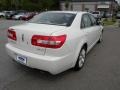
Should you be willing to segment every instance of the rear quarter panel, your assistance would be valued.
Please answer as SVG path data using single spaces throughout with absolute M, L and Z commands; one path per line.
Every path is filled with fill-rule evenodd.
M 86 41 L 86 38 L 83 36 L 85 36 L 84 34 L 80 29 L 81 14 L 77 14 L 77 15 L 72 24 L 72 25 L 64 30 L 59 31 L 52 34 L 53 36 L 60 35 L 65 35 L 63 34 L 67 35 L 67 36 L 66 40 L 64 44 L 61 48 L 57 49 L 46 49 L 46 51 L 45 55 L 52 56 L 50 55 L 55 56 L 61 57 L 64 56 L 69 56 L 69 59 L 67 60 L 65 60 L 66 65 L 68 64 L 72 64 L 71 66 L 73 67 L 75 64 L 79 53 L 81 49 L 81 48 Z

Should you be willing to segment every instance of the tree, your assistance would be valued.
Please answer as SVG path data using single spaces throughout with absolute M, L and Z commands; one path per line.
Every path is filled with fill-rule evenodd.
M 120 6 L 119 4 L 118 10 L 120 11 Z
M 18 9 L 21 10 L 19 9 L 23 10 L 36 11 L 44 11 L 46 8 L 48 10 L 59 9 L 59 0 L 0 0 L 0 9 L 3 10 L 14 10 Z
M 69 2 L 70 4 L 69 0 L 66 0 L 65 3 L 65 9 L 68 10 L 69 8 Z
M 46 10 L 50 10 L 54 4 L 54 1 L 52 0 L 41 0 L 42 5 L 41 3 L 42 7 L 42 9 L 44 10 L 48 9 Z

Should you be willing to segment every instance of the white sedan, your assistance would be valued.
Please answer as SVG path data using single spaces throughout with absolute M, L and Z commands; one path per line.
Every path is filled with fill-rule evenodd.
M 103 29 L 103 28 L 98 21 L 97 22 L 93 15 L 87 12 L 83 12 L 63 11 L 47 11 L 49 12 L 44 12 L 36 16 L 30 21 L 24 24 L 17 26 L 10 27 L 7 32 L 8 34 L 8 42 L 6 45 L 6 49 L 8 53 L 8 55 L 18 62 L 29 67 L 35 68 L 49 72 L 52 74 L 57 74 L 71 68 L 73 68 L 76 70 L 80 70 L 83 66 L 85 62 L 86 55 L 95 44 L 102 41 Z
M 20 13 L 18 14 L 13 16 L 12 19 L 16 20 L 20 20 L 23 15 L 24 17 L 25 13 Z
M 4 12 L 0 12 L 0 18 L 3 17 L 5 17 L 5 13 Z

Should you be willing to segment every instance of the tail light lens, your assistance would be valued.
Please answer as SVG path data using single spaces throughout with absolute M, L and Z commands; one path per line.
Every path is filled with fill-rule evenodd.
M 32 45 L 37 46 L 49 48 L 60 48 L 64 43 L 66 39 L 66 35 L 54 36 L 45 36 L 39 35 L 35 35 L 33 36 L 31 41 Z
M 15 29 L 8 29 L 8 38 L 16 41 L 17 40 L 16 33 L 14 30 Z

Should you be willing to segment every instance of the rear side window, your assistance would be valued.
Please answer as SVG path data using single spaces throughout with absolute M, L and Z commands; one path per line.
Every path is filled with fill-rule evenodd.
M 92 25 L 92 23 L 90 17 L 89 18 L 88 14 L 84 14 L 82 17 L 81 24 L 81 28 L 85 28 L 93 26 Z
M 91 18 L 92 26 L 95 26 L 96 24 L 96 20 L 93 15 L 90 15 L 89 13 L 90 20 Z

